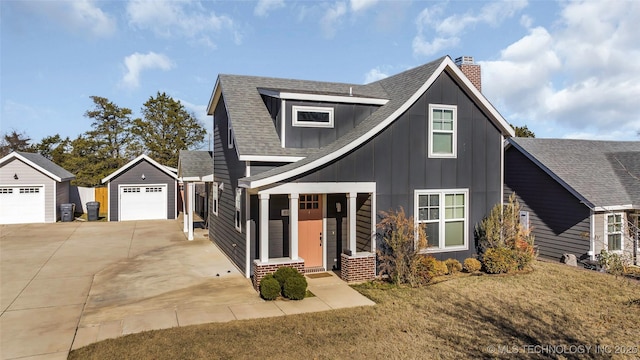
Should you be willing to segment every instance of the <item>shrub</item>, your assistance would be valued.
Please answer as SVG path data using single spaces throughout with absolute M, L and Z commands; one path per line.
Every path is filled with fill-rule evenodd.
M 299 274 L 296 276 L 292 276 L 287 279 L 284 284 L 283 291 L 283 295 L 288 298 L 292 300 L 301 300 L 305 298 L 307 287 L 307 282 L 303 275 Z
M 481 269 L 482 265 L 480 261 L 474 258 L 468 258 L 463 261 L 464 267 L 463 265 L 464 270 L 470 273 L 473 273 L 478 271 Z
M 260 293 L 263 299 L 268 300 L 275 300 L 279 296 L 281 292 L 281 288 L 279 283 L 272 274 L 268 274 L 261 279 L 259 287 L 260 287 Z
M 458 260 L 451 258 L 449 258 L 444 262 L 447 267 L 448 271 L 448 274 L 452 275 L 462 270 L 462 265 Z
M 298 276 L 302 276 L 297 269 L 294 268 L 289 266 L 285 266 L 277 269 L 275 273 L 273 275 L 275 279 L 279 282 L 281 290 L 282 289 L 284 289 L 284 283 L 285 285 L 287 279 L 291 277 Z
M 624 257 L 619 254 L 606 251 L 608 250 L 603 249 L 597 257 L 598 264 L 608 273 L 615 275 L 616 277 L 623 274 L 627 271 L 629 261 Z
M 483 264 L 486 272 L 492 274 L 506 273 L 514 271 L 518 268 L 518 264 L 514 255 L 514 251 L 505 247 L 499 247 L 497 248 L 490 248 L 485 251 L 483 260 L 484 260 Z
M 440 276 L 447 275 L 449 272 L 448 268 L 445 262 L 443 261 L 436 260 L 434 264 L 435 264 L 435 266 L 433 271 L 435 275 L 436 276 Z
M 427 246 L 427 239 L 424 226 L 418 226 L 416 227 L 412 217 L 407 218 L 402 207 L 397 211 L 380 212 L 382 219 L 377 225 L 378 233 L 378 242 L 382 245 L 378 248 L 379 274 L 386 277 L 393 283 L 400 284 L 407 284 L 413 287 L 420 285 L 424 280 L 418 273 L 422 271 L 419 262 L 421 258 L 419 251 Z
M 410 271 L 415 274 L 416 280 L 417 285 L 425 285 L 431 281 L 436 275 L 434 271 L 436 264 L 435 264 L 437 260 L 432 256 L 428 255 L 420 255 L 413 263 L 413 267 Z

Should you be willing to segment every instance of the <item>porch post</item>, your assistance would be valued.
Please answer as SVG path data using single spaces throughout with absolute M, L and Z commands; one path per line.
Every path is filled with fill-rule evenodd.
M 268 262 L 269 256 L 269 194 L 258 193 L 260 205 L 259 209 L 260 223 L 260 262 L 264 263 Z
M 348 201 L 347 205 L 348 209 L 348 219 L 349 223 L 348 230 L 348 241 L 349 247 L 348 247 L 351 252 L 352 256 L 356 254 L 356 212 L 357 202 L 356 204 L 357 193 L 352 192 L 348 194 Z
M 288 196 L 290 201 L 289 208 L 290 232 L 291 230 L 290 239 L 290 257 L 293 261 L 298 259 L 298 216 L 299 198 L 299 194 L 293 193 Z
M 194 239 L 193 224 L 193 214 L 194 210 L 195 194 L 195 183 L 191 182 L 189 184 L 189 202 L 188 209 L 189 213 L 188 220 L 188 240 L 190 241 Z
M 188 215 L 186 209 L 186 202 L 187 200 L 185 195 L 187 194 L 187 185 L 188 183 L 183 182 L 183 188 L 181 196 L 182 200 L 183 220 L 183 232 L 188 232 Z

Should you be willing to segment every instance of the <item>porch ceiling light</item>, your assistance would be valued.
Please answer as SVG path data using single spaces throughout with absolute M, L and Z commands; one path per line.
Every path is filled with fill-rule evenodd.
M 20 179 L 19 178 L 17 174 L 18 173 L 14 173 L 13 179 L 14 178 L 16 180 Z

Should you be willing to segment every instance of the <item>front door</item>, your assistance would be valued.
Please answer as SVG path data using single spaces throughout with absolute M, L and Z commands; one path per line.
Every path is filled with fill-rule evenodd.
M 299 202 L 298 225 L 298 234 L 299 254 L 305 261 L 305 268 L 322 267 L 323 263 L 322 252 L 322 197 L 318 194 L 301 194 Z

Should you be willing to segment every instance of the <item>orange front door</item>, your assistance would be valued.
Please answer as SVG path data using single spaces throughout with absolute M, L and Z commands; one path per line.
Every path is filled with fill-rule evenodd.
M 322 250 L 322 196 L 318 194 L 301 194 L 299 202 L 298 225 L 298 238 L 299 256 L 304 259 L 306 268 L 315 267 L 320 267 L 323 265 Z

